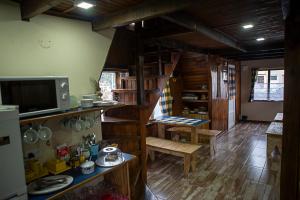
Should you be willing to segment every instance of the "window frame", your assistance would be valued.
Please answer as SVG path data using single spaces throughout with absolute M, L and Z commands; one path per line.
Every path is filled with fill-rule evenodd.
M 118 76 L 118 72 L 117 71 L 107 70 L 103 70 L 100 75 L 99 82 L 99 86 L 101 89 L 100 84 L 101 78 L 103 73 L 114 73 L 115 75 L 114 81 L 115 83 L 115 88 L 112 89 L 112 90 L 117 88 L 118 86 L 117 87 Z M 112 91 L 112 101 L 114 101 L 114 95 Z
M 268 71 L 267 83 L 268 85 L 267 89 L 268 93 L 267 94 L 267 98 L 269 99 L 270 95 L 269 97 L 270 93 L 270 83 L 271 71 L 282 70 L 284 71 L 284 68 L 260 68 L 256 71 Z M 283 100 L 260 100 L 256 100 L 253 98 L 252 102 L 282 102 L 284 101 L 284 97 L 283 96 Z M 283 84 L 285 84 L 284 82 Z

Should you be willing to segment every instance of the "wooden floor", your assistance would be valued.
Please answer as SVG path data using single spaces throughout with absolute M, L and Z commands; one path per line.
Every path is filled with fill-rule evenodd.
M 160 154 L 157 157 L 156 161 L 148 163 L 148 185 L 151 191 L 145 199 L 153 200 L 158 198 L 159 200 L 166 199 L 174 200 L 181 199 L 196 200 L 225 199 L 279 199 L 280 158 L 266 159 L 266 136 L 264 134 L 269 124 L 261 123 L 252 123 L 248 122 L 239 124 L 218 139 L 217 148 L 217 154 L 214 159 L 210 159 L 209 154 L 209 149 L 206 145 L 200 149 L 199 156 L 199 160 L 196 171 L 189 174 L 188 178 L 183 178 L 183 160 L 177 157 Z

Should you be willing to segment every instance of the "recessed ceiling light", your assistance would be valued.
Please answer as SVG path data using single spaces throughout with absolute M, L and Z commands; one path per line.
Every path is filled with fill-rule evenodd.
M 255 40 L 257 41 L 264 41 L 266 39 L 262 37 L 260 37 Z
M 254 27 L 254 25 L 252 24 L 246 24 L 242 26 L 244 29 L 250 29 Z
M 93 7 L 96 5 L 92 2 L 87 0 L 88 1 L 84 1 L 83 0 L 79 1 L 75 1 L 76 8 L 77 7 L 85 9 L 88 9 Z

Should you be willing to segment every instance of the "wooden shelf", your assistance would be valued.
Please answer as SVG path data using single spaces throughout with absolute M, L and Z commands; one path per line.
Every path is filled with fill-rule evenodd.
M 115 89 L 110 91 L 113 91 L 111 92 L 120 93 L 136 93 L 136 89 Z M 145 93 L 155 93 L 159 92 L 159 89 L 154 89 L 150 90 L 145 90 Z
M 42 122 L 53 119 L 59 119 L 67 117 L 79 116 L 79 115 L 87 113 L 101 111 L 99 112 L 104 112 L 110 109 L 115 108 L 126 106 L 123 104 L 115 104 L 117 105 L 99 107 L 85 108 L 87 109 L 80 108 L 74 109 L 67 111 L 59 113 L 50 114 L 41 116 L 28 118 L 22 119 L 20 120 L 20 124 L 23 125 L 29 124 L 31 123 Z
M 160 78 L 165 78 L 168 76 L 162 75 L 158 75 L 154 76 L 148 76 L 144 77 L 144 80 Z M 136 80 L 136 76 L 129 76 L 125 77 L 121 77 L 120 79 L 125 80 Z
M 113 117 L 105 116 L 101 116 L 101 122 L 104 123 L 139 123 L 139 121 L 138 120 L 126 119 Z
M 182 99 L 183 102 L 187 102 L 196 103 L 208 103 L 208 100 L 192 100 Z
M 208 90 L 184 90 L 181 92 L 186 93 L 208 93 Z

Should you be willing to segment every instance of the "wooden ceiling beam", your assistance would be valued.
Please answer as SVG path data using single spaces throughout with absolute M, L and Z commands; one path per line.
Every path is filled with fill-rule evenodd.
M 184 51 L 194 52 L 204 54 L 210 54 L 210 50 L 208 49 L 204 49 L 191 45 L 186 44 L 175 40 L 164 38 L 153 38 L 145 41 L 144 44 L 150 46 L 160 46 L 166 48 L 172 49 L 176 49 Z
M 176 14 L 171 14 L 163 16 L 162 17 L 162 18 L 179 25 L 189 29 L 195 32 L 198 32 L 212 39 L 228 46 L 234 48 L 243 52 L 247 52 L 246 51 L 237 40 L 234 39 L 215 29 L 213 29 L 207 26 L 196 20 L 192 17 L 188 15 L 181 13 L 174 13 Z
M 189 6 L 193 3 L 198 2 L 195 0 L 147 0 L 142 3 L 137 5 L 111 14 L 112 15 L 97 18 L 93 22 L 93 30 L 98 31 L 109 28 L 127 25 L 131 23 L 143 20 L 162 15 L 183 9 Z
M 45 12 L 53 7 L 57 6 L 58 5 L 65 0 L 23 0 L 21 3 L 21 14 L 22 20 L 26 20 L 27 21 L 36 16 Z

